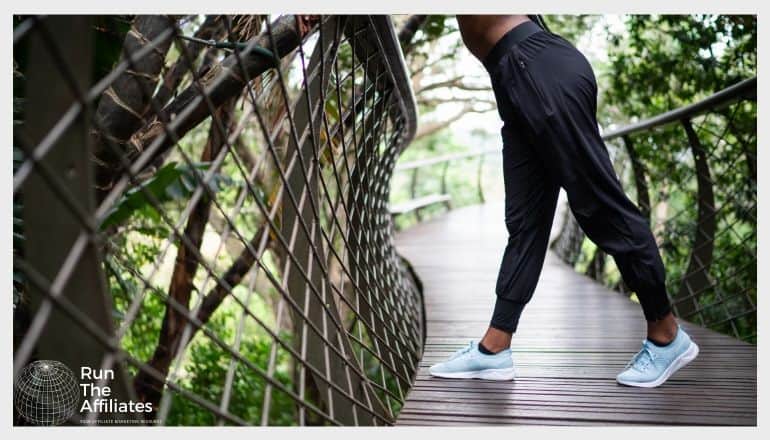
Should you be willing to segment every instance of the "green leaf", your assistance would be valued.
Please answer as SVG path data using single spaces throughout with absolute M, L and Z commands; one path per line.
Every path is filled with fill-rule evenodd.
M 203 174 L 210 166 L 209 162 L 195 163 L 191 166 L 170 162 L 157 171 L 153 177 L 139 185 L 128 190 L 116 203 L 110 211 L 101 225 L 102 230 L 121 224 L 133 217 L 141 217 L 154 222 L 161 222 L 161 217 L 153 200 L 162 206 L 164 203 L 190 198 L 198 186 L 198 181 L 203 179 Z M 215 173 L 211 178 L 208 185 L 212 192 L 216 192 L 233 183 L 231 178 Z M 195 177 L 194 173 L 199 173 L 199 180 Z

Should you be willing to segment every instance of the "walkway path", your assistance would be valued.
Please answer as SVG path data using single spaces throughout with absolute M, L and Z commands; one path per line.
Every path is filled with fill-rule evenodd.
M 617 385 L 614 377 L 641 345 L 645 327 L 640 307 L 619 293 L 611 291 L 574 271 L 552 254 L 548 255 L 538 288 L 523 315 L 512 347 L 518 378 L 513 382 L 438 379 L 429 376 L 427 368 L 483 334 L 493 306 L 496 275 L 506 238 L 501 204 L 487 204 L 458 209 L 399 233 L 396 239 L 398 249 L 414 266 L 424 285 L 427 314 L 427 343 L 416 381 L 399 416 L 398 425 L 579 424 L 685 424 L 756 425 L 756 347 L 724 335 L 683 322 L 701 349 L 699 358 L 657 389 L 637 389 Z

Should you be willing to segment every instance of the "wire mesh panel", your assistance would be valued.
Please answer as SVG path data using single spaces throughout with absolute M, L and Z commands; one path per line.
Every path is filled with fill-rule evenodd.
M 751 342 L 756 342 L 757 203 L 756 198 L 756 77 L 736 84 L 701 101 L 605 135 L 615 159 L 620 179 L 644 215 L 648 217 L 667 270 L 667 287 L 676 314 L 680 317 Z M 605 254 L 586 239 L 571 213 L 554 247 L 561 258 L 592 277 L 622 291 L 627 291 L 614 264 L 610 264 Z
M 387 16 L 282 16 L 14 17 L 14 375 L 35 359 L 55 359 L 70 367 L 83 380 L 83 371 L 110 371 L 113 375 L 88 375 L 98 386 L 111 385 L 115 401 L 142 403 L 142 410 L 119 416 L 93 404 L 71 416 L 70 423 L 155 423 L 175 425 L 247 424 L 270 425 L 385 425 L 393 423 L 414 377 L 425 339 L 422 293 L 392 246 L 393 227 L 388 208 L 389 184 L 396 160 L 416 130 L 415 104 L 397 40 Z M 95 403 L 98 397 L 87 393 L 79 398 Z

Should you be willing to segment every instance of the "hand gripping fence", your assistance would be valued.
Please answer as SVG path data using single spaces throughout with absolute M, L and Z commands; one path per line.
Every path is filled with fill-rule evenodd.
M 81 381 L 81 367 L 114 372 L 115 378 L 93 381 L 112 388 L 111 400 L 151 403 L 150 411 L 119 414 L 98 411 L 76 412 L 69 423 L 165 424 L 290 425 L 392 425 L 416 373 L 424 342 L 424 308 L 419 284 L 394 250 L 388 200 L 394 164 L 416 131 L 416 106 L 400 48 L 388 16 L 280 16 L 14 17 L 14 377 L 34 359 L 54 359 L 67 365 Z M 239 44 L 206 45 L 208 39 Z

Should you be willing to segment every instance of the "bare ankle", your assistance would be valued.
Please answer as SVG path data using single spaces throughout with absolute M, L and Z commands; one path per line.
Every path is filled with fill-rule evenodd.
M 670 313 L 657 321 L 648 321 L 647 338 L 659 343 L 669 343 L 675 338 L 678 330 L 678 325 L 672 313 Z
M 480 342 L 485 348 L 495 353 L 503 350 L 509 348 L 511 344 L 512 334 L 492 327 L 489 327 Z

